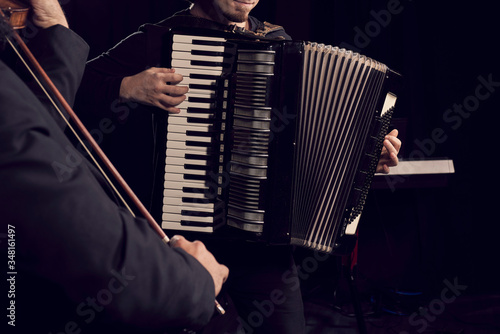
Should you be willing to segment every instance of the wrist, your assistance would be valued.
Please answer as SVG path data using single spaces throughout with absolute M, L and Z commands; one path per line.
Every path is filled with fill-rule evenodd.
M 44 20 L 40 20 L 34 19 L 34 24 L 39 27 L 43 29 L 45 29 L 49 28 L 53 26 L 60 25 L 64 27 L 69 29 L 69 25 L 66 19 L 59 19 L 55 18 L 55 19 Z
M 126 102 L 131 100 L 131 95 L 128 89 L 128 85 L 130 81 L 130 77 L 124 77 L 121 82 L 119 92 L 119 98 L 120 102 Z

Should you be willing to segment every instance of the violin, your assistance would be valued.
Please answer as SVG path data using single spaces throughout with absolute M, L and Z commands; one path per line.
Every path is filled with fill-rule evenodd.
M 29 5 L 20 0 L 0 0 L 0 8 L 4 14 L 5 18 L 9 23 L 13 29 L 21 29 L 26 27 L 27 18 L 29 13 L 30 9 Z

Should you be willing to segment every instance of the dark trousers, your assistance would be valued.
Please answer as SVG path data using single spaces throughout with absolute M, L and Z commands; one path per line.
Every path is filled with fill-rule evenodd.
M 223 243 L 223 246 L 207 243 L 207 247 L 216 257 L 218 261 L 228 266 L 230 270 L 229 277 L 218 299 L 226 310 L 227 314 L 215 316 L 209 325 L 204 329 L 203 334 L 269 333 L 278 334 L 283 333 L 300 334 L 305 332 L 305 319 L 299 281 L 293 259 L 291 247 L 285 246 L 268 246 L 241 242 Z

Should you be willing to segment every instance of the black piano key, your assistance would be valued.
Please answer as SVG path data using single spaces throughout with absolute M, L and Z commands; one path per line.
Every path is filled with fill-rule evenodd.
M 223 52 L 204 50 L 191 50 L 191 52 L 189 52 L 193 55 L 206 56 L 217 57 L 222 57 L 227 54 Z
M 185 226 L 200 227 L 211 227 L 215 224 L 211 223 L 202 222 L 186 220 L 181 220 L 181 226 Z
M 193 160 L 208 161 L 206 162 L 213 160 L 213 157 L 208 156 L 208 155 L 190 154 L 185 154 L 184 158 L 188 160 Z
M 182 187 L 182 192 L 188 196 L 190 195 L 188 194 L 204 194 L 205 198 L 209 199 L 213 199 L 217 197 L 217 191 L 216 193 L 217 188 L 216 187 L 214 188 L 207 189 L 195 188 L 184 187 L 183 189 Z M 211 189 L 213 190 L 211 191 L 210 189 Z
M 202 74 L 194 72 L 192 73 L 190 73 L 190 78 L 195 79 L 216 80 L 220 80 L 220 75 L 214 75 Z
M 204 204 L 211 203 L 215 203 L 215 198 L 196 198 L 186 197 L 182 197 L 182 202 L 185 203 Z
M 198 103 L 215 103 L 215 98 L 205 97 L 198 97 L 188 96 L 188 100 L 189 102 Z
M 190 210 L 181 210 L 181 215 L 184 216 L 203 217 L 214 217 L 216 213 L 212 212 L 194 211 Z
M 220 67 L 225 68 L 223 67 L 228 67 L 231 65 L 221 62 L 204 61 L 198 60 L 191 60 L 190 63 L 193 66 L 200 66 L 207 67 L 207 69 L 210 69 L 210 67 Z
M 190 114 L 190 113 L 207 114 L 214 114 L 214 109 L 209 109 L 194 107 L 188 107 L 187 109 L 187 113 Z
M 187 136 L 198 137 L 214 137 L 214 133 L 201 131 L 189 130 L 187 130 L 186 133 Z
M 192 44 L 194 45 L 198 45 L 215 46 L 225 46 L 227 42 L 223 41 L 218 41 L 201 39 L 197 39 L 193 38 L 192 40 Z
M 186 169 L 195 170 L 208 170 L 211 168 L 207 168 L 210 166 L 203 166 L 191 164 L 184 164 L 184 168 Z
M 202 142 L 191 140 L 187 140 L 186 142 L 186 146 L 204 147 L 211 147 L 214 145 L 210 142 Z
M 190 84 L 187 86 L 191 89 L 206 90 L 215 91 L 216 86 L 214 85 L 196 84 Z
M 187 123 L 202 124 L 214 124 L 214 120 L 210 118 L 206 119 L 202 118 L 191 117 L 187 117 Z

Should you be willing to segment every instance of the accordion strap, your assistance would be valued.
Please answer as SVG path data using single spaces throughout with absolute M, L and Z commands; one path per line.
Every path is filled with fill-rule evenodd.
M 256 35 L 263 37 L 265 37 L 270 33 L 283 29 L 283 27 L 278 25 L 272 24 L 266 21 L 263 24 L 263 26 L 259 27 L 255 32 Z

